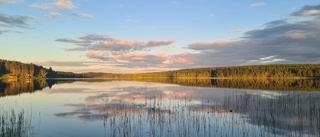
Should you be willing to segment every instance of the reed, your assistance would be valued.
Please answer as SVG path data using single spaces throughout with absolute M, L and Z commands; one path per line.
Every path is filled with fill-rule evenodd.
M 0 137 L 27 137 L 34 136 L 33 129 L 32 131 L 31 124 L 31 119 L 29 119 L 27 118 L 25 113 L 24 110 L 17 112 L 14 110 L 10 110 L 12 111 L 2 111 L 0 114 Z
M 316 93 L 310 93 L 282 92 L 273 97 L 267 97 L 263 95 L 250 94 L 248 93 L 242 94 L 238 93 L 225 96 L 224 102 L 220 103 L 210 98 L 201 97 L 201 103 L 196 103 L 192 101 L 194 97 L 173 97 L 165 100 L 160 96 L 145 97 L 145 103 L 137 104 L 133 103 L 107 104 L 106 103 L 103 116 L 104 118 L 104 124 L 106 131 L 106 136 L 176 136 L 180 137 L 191 136 L 199 136 L 203 137 L 208 136 L 245 136 L 243 137 L 255 136 L 320 136 L 320 120 L 320 94 Z

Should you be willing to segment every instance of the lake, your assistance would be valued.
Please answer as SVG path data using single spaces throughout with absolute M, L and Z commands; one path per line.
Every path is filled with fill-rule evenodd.
M 126 136 L 133 137 L 146 136 L 180 137 L 191 136 L 244 136 L 248 137 L 259 136 L 320 136 L 320 80 L 316 79 L 191 79 L 179 79 L 159 78 L 157 79 L 117 80 L 107 79 L 61 79 L 6 81 L 0 82 L 0 136 L 25 136 L 48 137 L 93 137 Z

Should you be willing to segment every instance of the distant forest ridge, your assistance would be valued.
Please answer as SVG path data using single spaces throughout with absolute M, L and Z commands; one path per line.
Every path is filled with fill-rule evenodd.
M 139 79 L 156 77 L 177 78 L 246 78 L 250 77 L 254 78 L 256 77 L 260 78 L 269 77 L 307 77 L 320 78 L 320 64 L 280 64 L 262 65 L 240 66 L 224 67 L 202 68 L 197 68 L 177 70 L 173 71 L 157 72 L 146 73 L 128 74 L 97 73 L 92 72 L 84 73 L 79 73 L 56 71 L 52 70 L 52 68 L 45 68 L 42 66 L 31 64 L 22 63 L 17 61 L 11 61 L 0 59 L 0 77 L 3 79 L 31 78 L 104 78 L 127 79 Z
M 139 79 L 157 77 L 181 78 L 246 78 L 250 77 L 254 78 L 275 77 L 315 77 L 320 78 L 320 64 L 272 64 L 270 65 L 261 65 L 241 66 L 223 67 L 205 68 L 201 68 L 185 69 L 172 71 L 160 72 L 143 73 L 131 74 L 123 74 L 101 73 L 81 73 L 88 77 L 95 78 L 118 78 Z
M 79 74 L 78 74 L 71 72 L 67 72 L 55 71 L 51 69 L 53 68 L 45 68 L 41 66 L 33 64 L 29 64 L 23 63 L 16 61 L 11 61 L 0 59 L 0 78 L 7 79 L 21 79 L 40 78 L 83 78 L 86 76 Z

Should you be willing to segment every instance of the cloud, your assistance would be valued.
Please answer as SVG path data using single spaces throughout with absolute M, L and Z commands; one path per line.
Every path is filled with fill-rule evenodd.
M 93 15 L 82 13 L 83 14 L 75 13 L 71 15 L 75 16 L 80 17 L 88 19 L 90 19 L 94 17 Z
M 66 61 L 61 61 L 63 62 L 59 61 L 47 61 L 45 62 L 39 62 L 35 63 L 43 66 L 62 66 L 66 67 L 65 66 L 69 67 L 70 66 L 74 67 L 81 66 L 89 66 L 94 63 L 97 63 L 95 62 L 82 62 Z
M 228 34 L 233 34 L 242 32 L 242 30 L 231 30 L 226 33 Z
M 26 23 L 30 20 L 34 19 L 36 17 L 30 16 L 14 16 L 2 14 L 0 14 L 0 26 L 9 27 L 27 28 L 30 28 L 28 24 Z
M 275 20 L 265 23 L 259 28 L 243 32 L 242 36 L 236 39 L 230 40 L 223 40 L 201 41 L 190 43 L 185 48 L 190 51 L 187 53 L 173 55 L 152 53 L 147 49 L 166 46 L 173 44 L 175 40 L 149 40 L 145 41 L 135 40 L 128 40 L 115 38 L 105 35 L 92 34 L 70 39 L 68 38 L 57 39 L 57 41 L 75 44 L 75 48 L 65 49 L 68 51 L 83 51 L 90 52 L 85 56 L 92 59 L 107 61 L 112 64 L 118 64 L 122 66 L 117 66 L 117 70 L 111 70 L 118 72 L 130 71 L 136 69 L 140 71 L 147 70 L 147 68 L 157 68 L 157 70 L 178 68 L 228 66 L 241 65 L 266 64 L 277 63 L 320 63 L 320 39 L 317 37 L 320 36 L 320 21 L 318 17 L 311 20 L 307 20 L 299 18 L 287 18 L 285 19 Z M 317 6 L 308 6 L 313 10 Z M 88 42 L 79 42 L 79 40 L 85 41 Z M 296 15 L 292 13 L 289 16 Z M 108 52 L 105 56 L 104 52 Z
M 73 1 L 67 0 L 59 0 L 56 2 L 51 4 L 55 7 L 58 8 L 60 8 L 71 9 L 75 7 L 72 2 Z
M 73 1 L 67 0 L 58 0 L 58 1 L 51 3 L 44 3 L 46 2 L 40 3 L 34 3 L 30 5 L 30 7 L 42 10 L 47 10 L 55 8 L 70 9 L 74 8 L 75 7 L 72 2 Z
M 164 46 L 169 45 L 175 42 L 176 41 L 170 40 L 165 41 L 161 40 L 150 40 L 145 42 L 136 40 L 132 41 L 124 40 L 119 39 L 110 37 L 107 35 L 90 34 L 84 36 L 73 39 L 66 38 L 62 38 L 56 39 L 56 41 L 63 42 L 71 43 L 75 44 L 79 46 L 86 46 L 88 50 L 97 51 L 127 51 L 144 50 L 150 48 Z
M 243 43 L 243 41 L 237 40 L 217 40 L 219 41 L 209 42 L 198 42 L 190 44 L 187 46 L 189 49 L 198 50 L 212 50 L 218 48 L 225 47 L 223 46 L 227 46 L 240 45 L 238 44 Z
M 61 42 L 65 42 L 69 43 L 80 44 L 91 43 L 92 41 L 84 39 L 74 39 L 62 38 L 58 38 L 60 39 L 56 39 L 56 41 Z
M 260 63 L 272 63 L 281 62 L 285 61 L 285 59 L 281 59 L 277 58 L 279 56 L 277 55 L 273 55 L 271 56 L 259 58 L 260 59 Z
M 200 67 L 205 67 L 239 65 L 265 64 L 278 63 L 320 63 L 320 40 L 317 36 L 320 36 L 320 22 L 318 18 L 311 20 L 302 20 L 294 18 L 283 20 L 275 20 L 265 24 L 260 28 L 244 32 L 243 36 L 236 40 L 222 40 L 210 42 L 197 42 L 187 45 L 187 49 L 194 50 L 195 52 L 186 54 L 174 55 L 178 58 L 184 58 L 193 64 L 180 64 L 180 67 L 191 67 L 195 66 Z M 318 6 L 307 6 L 298 11 L 301 13 L 309 9 L 313 10 Z M 304 15 L 302 14 L 297 14 L 298 12 L 295 12 L 289 16 L 296 15 Z
M 305 18 L 309 17 L 320 18 L 320 4 L 318 5 L 307 5 L 303 7 L 299 10 L 295 12 L 294 11 L 291 15 L 292 17 L 301 18 Z
M 102 60 L 103 61 L 110 60 L 109 53 L 110 52 L 105 52 L 93 51 L 89 51 L 87 52 L 86 53 L 86 57 L 96 59 Z
M 129 22 L 141 22 L 141 20 L 137 19 L 132 19 L 132 17 L 130 16 L 126 16 L 126 21 Z
M 10 32 L 11 31 L 7 30 L 1 31 L 0 29 L 0 35 L 2 35 L 2 34 Z
M 61 13 L 57 12 L 51 12 L 47 15 L 44 16 L 47 17 L 48 17 L 52 19 L 56 19 L 57 17 L 61 15 Z
M 167 60 L 167 56 L 164 54 L 156 54 L 156 55 L 144 52 L 125 52 L 127 53 L 122 53 L 111 56 L 114 62 L 123 63 L 124 66 L 132 68 L 133 67 L 152 67 L 157 66 L 161 64 L 166 60 Z
M 147 50 L 150 48 L 158 47 L 163 46 L 169 45 L 175 42 L 176 41 L 170 40 L 166 41 L 154 40 L 150 40 L 145 42 L 143 41 L 137 41 L 139 40 L 131 41 L 124 40 L 112 38 L 110 40 L 106 41 L 93 43 L 92 45 L 88 46 L 88 49 L 92 50 L 101 51 L 136 51 Z
M 78 47 L 74 48 L 66 48 L 65 51 L 86 51 L 88 49 L 85 47 Z
M 287 39 L 288 38 L 295 39 L 306 39 L 307 37 L 307 35 L 303 33 L 295 32 L 293 33 L 286 34 Z
M 4 34 L 5 33 L 23 33 L 18 31 L 5 30 L 1 31 L 0 29 L 0 35 Z
M 9 30 L 3 30 L 5 31 L 0 31 L 0 35 L 2 35 L 2 34 L 10 32 Z
M 261 7 L 266 5 L 266 3 L 260 2 L 258 3 L 254 3 L 250 4 L 250 7 Z
M 52 8 L 53 7 L 49 4 L 45 3 L 33 3 L 35 4 L 31 4 L 30 7 L 43 10 L 47 10 Z
M 74 38 L 62 38 L 56 39 L 56 41 L 70 43 L 79 46 L 74 48 L 66 48 L 65 51 L 86 51 L 85 56 L 88 58 L 97 60 L 102 61 L 108 61 L 112 64 L 120 64 L 124 67 L 132 68 L 135 67 L 156 67 L 154 66 L 160 67 L 167 62 L 177 62 L 182 60 L 177 58 L 173 61 L 169 61 L 171 57 L 164 54 L 152 54 L 147 52 L 152 48 L 159 47 L 170 45 L 176 41 L 172 40 L 150 40 L 146 41 L 132 40 L 124 40 L 116 38 L 113 38 L 107 35 L 92 34 L 88 34 L 80 37 Z
M 180 56 L 172 56 L 169 61 L 169 62 L 166 63 L 169 64 L 194 64 L 194 62 L 190 59 L 186 57 Z
M 90 34 L 86 35 L 78 38 L 80 39 L 94 41 L 106 41 L 111 40 L 113 39 L 108 36 L 109 35 L 105 35 L 101 34 L 103 35 L 95 34 Z
M 262 26 L 266 27 L 275 27 L 275 26 L 287 24 L 287 21 L 285 20 L 274 20 L 276 21 L 272 21 L 267 23 Z
M 15 4 L 20 3 L 25 1 L 23 0 L 0 0 L 0 4 Z

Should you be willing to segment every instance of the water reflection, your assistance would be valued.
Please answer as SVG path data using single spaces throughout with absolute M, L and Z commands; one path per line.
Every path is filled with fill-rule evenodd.
M 135 81 L 153 82 L 164 83 L 173 84 L 177 84 L 185 86 L 207 87 L 231 88 L 244 89 L 253 89 L 266 90 L 287 91 L 320 91 L 320 79 L 282 79 L 272 78 L 268 79 L 266 78 L 256 79 L 252 78 L 246 79 L 176 79 L 164 78 L 160 78 L 158 79 L 138 79 Z
M 284 134 L 287 132 L 297 132 L 301 134 L 305 133 L 311 135 L 320 135 L 319 129 L 320 129 L 320 93 L 281 93 L 281 95 L 272 98 L 263 96 L 258 94 L 250 94 L 246 93 L 246 94 L 227 96 L 224 103 L 223 108 L 227 110 L 233 110 L 233 112 L 241 114 L 245 118 L 248 123 L 255 125 L 259 127 L 267 127 L 269 131 L 275 134 Z
M 22 93 L 33 93 L 34 91 L 41 90 L 49 85 L 48 84 L 45 80 L 33 80 L 27 79 L 29 80 L 15 81 L 0 81 L 0 96 L 5 96 L 18 95 Z
M 92 82 L 99 82 L 104 81 L 102 82 L 111 81 L 109 80 L 89 79 L 23 79 L 19 80 L 13 80 L 15 81 L 7 80 L 0 80 L 0 97 L 6 96 L 10 96 L 17 95 L 24 93 L 32 93 L 36 91 L 40 91 L 47 87 L 50 88 L 57 84 L 61 84 L 77 82 L 81 81 Z
M 3 97 L 0 101 L 2 103 L 15 96 L 5 97 L 5 95 L 10 95 L 21 94 L 21 96 L 16 96 L 16 100 L 22 100 L 21 104 L 31 103 L 36 104 L 33 111 L 37 114 L 45 115 L 41 128 L 46 130 L 36 133 L 40 136 L 60 136 L 55 131 L 54 127 L 61 127 L 59 133 L 70 136 L 79 136 L 81 131 L 93 131 L 87 136 L 103 136 L 97 129 L 103 128 L 103 135 L 106 136 L 273 136 L 277 135 L 282 136 L 316 136 L 320 135 L 320 92 L 285 92 L 278 89 L 293 91 L 318 91 L 319 80 L 312 79 L 294 80 L 285 80 L 267 79 L 259 81 L 255 80 L 211 80 L 213 79 L 175 81 L 158 83 L 155 81 L 162 81 L 161 79 L 145 82 L 110 80 L 65 80 L 30 81 L 19 84 L 19 82 L 3 82 L 0 84 Z M 67 130 L 66 125 L 72 126 L 76 129 L 77 133 Z M 24 96 L 23 92 L 34 92 L 27 97 Z M 195 83 L 208 83 L 196 86 L 190 86 Z M 78 128 L 80 122 L 85 122 L 82 128 Z M 94 123 L 93 127 L 85 126 Z M 38 102 L 33 100 L 37 98 L 41 100 Z M 35 92 L 35 90 L 43 90 L 40 92 Z M 204 85 L 211 85 L 205 88 Z M 0 108 L 5 107 L 3 104 Z M 252 90 L 257 88 L 260 90 Z M 61 123 L 57 123 L 60 119 Z M 185 83 L 189 83 L 182 86 Z
M 205 87 L 231 88 L 244 89 L 270 90 L 281 91 L 320 91 L 320 79 L 178 79 L 162 78 L 157 79 L 142 79 L 134 80 L 132 81 L 151 82 L 162 83 L 184 85 L 182 86 Z M 29 80 L 9 81 L 0 81 L 0 96 L 17 95 L 23 93 L 32 93 L 35 91 L 41 90 L 47 87 L 52 88 L 53 85 L 58 84 L 68 83 L 79 82 L 79 81 L 92 83 L 95 82 L 122 81 L 123 80 L 101 79 L 61 79 L 39 80 L 35 80 L 27 79 Z M 130 87 L 129 90 L 130 90 L 136 87 Z
M 86 120 L 104 120 L 104 125 L 108 131 L 108 136 L 124 136 L 131 135 L 142 136 L 147 133 L 153 136 L 245 136 L 263 136 L 272 135 L 295 136 L 309 135 L 312 136 L 320 135 L 319 129 L 320 127 L 320 102 L 319 100 L 320 94 L 316 93 L 306 93 L 302 94 L 292 93 L 287 93 L 277 98 L 269 98 L 262 95 L 258 95 L 247 93 L 239 94 L 227 95 L 223 103 L 208 99 L 204 99 L 199 102 L 187 97 L 183 98 L 177 97 L 171 98 L 167 98 L 163 96 L 151 97 L 145 97 L 141 103 L 136 103 L 132 97 L 132 102 L 110 102 L 106 97 L 104 102 L 99 96 L 101 104 L 97 102 L 84 104 L 66 104 L 65 106 L 78 108 L 73 112 L 55 114 L 59 117 L 77 117 Z

